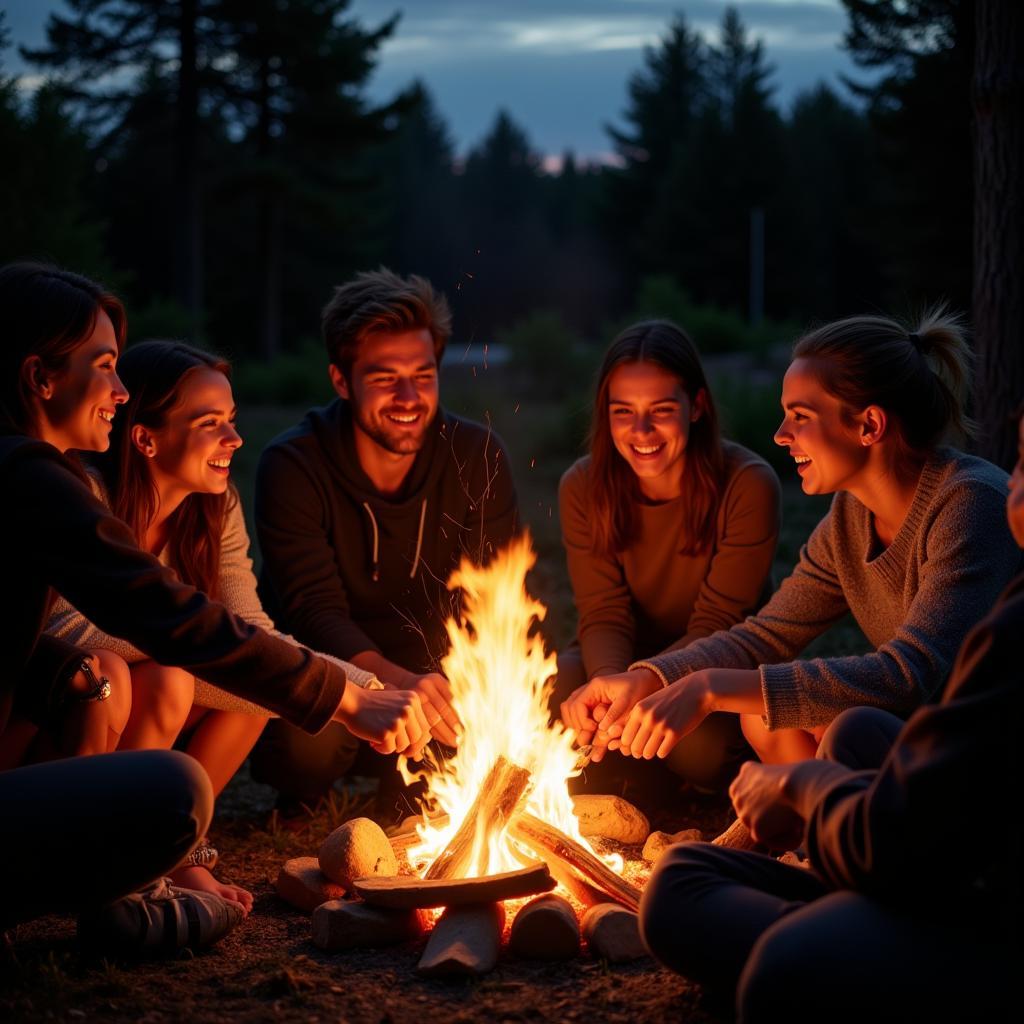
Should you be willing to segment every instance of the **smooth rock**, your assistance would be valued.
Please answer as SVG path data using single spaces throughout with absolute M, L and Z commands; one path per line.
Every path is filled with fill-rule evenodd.
M 355 879 L 376 876 L 392 876 L 398 874 L 398 862 L 392 845 L 379 825 L 368 818 L 356 818 L 342 824 L 323 841 L 318 852 L 319 866 L 328 878 L 350 890 Z
M 591 907 L 583 917 L 582 931 L 592 954 L 611 963 L 623 963 L 645 957 L 648 953 L 640 937 L 637 915 L 616 904 L 606 903 Z
M 627 844 L 642 844 L 650 833 L 650 826 L 647 817 L 632 804 L 618 796 L 595 794 L 583 794 L 573 797 L 574 812 L 579 821 L 581 835 L 601 837 Z
M 341 899 L 345 894 L 345 888 L 330 880 L 321 870 L 317 859 L 312 857 L 301 857 L 288 860 L 281 868 L 276 883 L 276 888 L 280 897 L 297 909 L 310 913 L 318 906 L 328 901 Z
M 312 916 L 312 941 L 321 949 L 332 952 L 356 948 L 374 948 L 390 946 L 418 937 L 426 929 L 423 915 L 418 911 L 396 911 L 373 907 L 361 902 L 332 900 L 317 907 Z
M 686 842 L 698 842 L 702 840 L 702 834 L 699 829 L 683 829 L 673 834 L 669 834 L 661 831 L 652 832 L 643 847 L 642 855 L 645 860 L 654 864 L 670 846 Z
M 510 951 L 522 958 L 554 961 L 570 959 L 578 955 L 580 948 L 580 927 L 573 906 L 563 897 L 553 894 L 547 894 L 535 898 L 520 909 L 511 926 L 509 944 Z

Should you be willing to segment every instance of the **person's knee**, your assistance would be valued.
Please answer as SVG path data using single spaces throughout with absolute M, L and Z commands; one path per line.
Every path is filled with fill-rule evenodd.
M 662 963 L 679 972 L 686 973 L 688 961 L 688 942 L 700 940 L 693 929 L 686 926 L 688 896 L 695 891 L 702 889 L 716 849 L 704 843 L 687 843 L 668 849 L 657 863 L 643 893 L 639 910 L 639 925 L 642 939 L 652 955 Z
M 253 779 L 275 787 L 286 796 L 313 803 L 339 778 L 349 771 L 359 750 L 359 740 L 340 724 L 332 723 L 315 736 L 278 719 L 274 719 L 264 730 L 251 755 Z
M 160 665 L 150 662 L 143 668 L 136 669 L 133 679 L 136 695 L 137 712 L 142 712 L 150 721 L 153 727 L 173 742 L 186 722 L 194 700 L 195 685 L 194 676 L 189 672 L 180 668 Z
M 877 748 L 887 748 L 891 737 L 898 728 L 899 720 L 887 712 L 871 707 L 856 707 L 845 710 L 832 721 L 822 737 L 817 756 L 822 759 L 839 763 L 851 767 L 859 767 L 867 754 Z M 875 756 L 870 756 L 871 762 L 879 759 Z
M 98 665 L 98 674 L 110 682 L 110 695 L 103 703 L 103 709 L 106 713 L 108 728 L 118 735 L 124 731 L 131 713 L 133 695 L 130 670 L 125 660 L 111 650 L 97 649 L 91 652 Z
M 175 808 L 183 819 L 194 823 L 193 845 L 206 834 L 213 816 L 214 804 L 214 795 L 208 775 L 197 760 L 180 751 L 153 751 L 146 754 L 157 760 L 153 762 L 157 767 L 154 777 L 158 780 L 155 784 L 157 798 L 165 800 L 168 806 Z

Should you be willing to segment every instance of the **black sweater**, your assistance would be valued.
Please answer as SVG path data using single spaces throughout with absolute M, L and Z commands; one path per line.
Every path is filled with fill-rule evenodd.
M 27 437 L 4 435 L 0 437 L 0 619 L 7 629 L 6 666 L 0 678 L 0 731 L 6 724 L 15 691 L 54 682 L 54 673 L 32 672 L 43 660 L 52 665 L 76 658 L 75 648 L 51 637 L 41 637 L 53 588 L 103 630 L 128 640 L 159 663 L 185 667 L 228 691 L 266 706 L 307 731 L 316 731 L 331 721 L 347 684 L 342 670 L 245 622 L 178 579 L 174 572 L 137 547 L 127 526 L 100 503 L 71 463 L 53 446 Z M 46 707 L 63 698 L 60 684 L 33 696 L 32 705 Z
M 850 888 L 931 917 L 972 922 L 985 929 L 987 937 L 1021 940 L 1021 843 L 1019 730 L 1024 719 L 1024 693 L 1020 653 L 1024 622 L 1024 574 L 1010 584 L 987 617 L 965 638 L 940 703 L 922 707 L 907 721 L 879 772 L 860 772 L 824 785 L 808 823 L 807 848 L 812 865 L 836 888 Z
M 349 403 L 339 400 L 309 413 L 299 425 L 274 440 L 262 454 L 256 480 L 255 520 L 263 561 L 260 596 L 277 625 L 311 647 L 346 659 L 372 649 L 412 672 L 435 671 L 448 645 L 443 621 L 454 609 L 446 582 L 464 554 L 482 562 L 511 538 L 516 528 L 516 497 L 506 453 L 500 439 L 484 427 L 440 410 L 398 496 L 382 498 L 361 468 L 356 453 Z

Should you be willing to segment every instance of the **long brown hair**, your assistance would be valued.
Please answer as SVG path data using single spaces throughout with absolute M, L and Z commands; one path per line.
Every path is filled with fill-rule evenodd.
M 793 358 L 809 359 L 823 388 L 856 411 L 875 404 L 895 418 L 898 435 L 910 453 L 925 453 L 951 434 L 958 440 L 973 437 L 974 425 L 965 412 L 972 357 L 967 341 L 963 318 L 940 305 L 925 312 L 915 323 L 903 323 L 885 316 L 855 316 L 823 325 L 801 338 L 793 348 Z
M 619 334 L 608 348 L 599 371 L 589 441 L 591 459 L 590 492 L 594 552 L 606 555 L 622 553 L 636 540 L 638 527 L 637 506 L 642 499 L 638 478 L 614 446 L 609 425 L 609 382 L 612 372 L 622 364 L 644 362 L 657 365 L 676 377 L 692 403 L 703 389 L 706 399 L 702 415 L 692 424 L 686 448 L 682 488 L 687 500 L 681 506 L 688 541 L 681 554 L 696 554 L 710 548 L 714 542 L 717 512 L 724 487 L 725 467 L 718 417 L 696 347 L 685 331 L 670 321 L 654 320 L 637 323 Z
M 91 335 L 100 312 L 105 312 L 112 322 L 118 349 L 123 347 L 126 330 L 125 310 L 119 299 L 99 284 L 78 274 L 43 263 L 21 262 L 0 267 L 0 307 L 4 314 L 3 342 L 0 346 L 0 421 L 6 429 L 31 434 L 36 431 L 23 367 L 29 356 L 37 356 L 48 373 L 58 376 L 65 368 L 71 353 Z
M 180 342 L 156 340 L 130 346 L 118 363 L 118 372 L 131 398 L 115 417 L 109 450 L 91 460 L 100 469 L 115 514 L 128 524 L 140 546 L 144 545 L 148 528 L 157 511 L 158 497 L 148 461 L 132 442 L 131 432 L 136 423 L 154 430 L 164 426 L 168 414 L 182 399 L 184 388 L 197 369 L 211 368 L 230 378 L 230 364 L 223 359 Z M 182 580 L 216 598 L 224 519 L 231 503 L 238 502 L 237 492 L 231 487 L 225 494 L 192 493 L 182 502 L 169 519 L 168 561 Z

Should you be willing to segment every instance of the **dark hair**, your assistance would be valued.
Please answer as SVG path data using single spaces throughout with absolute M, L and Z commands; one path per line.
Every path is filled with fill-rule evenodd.
M 118 372 L 131 398 L 115 417 L 108 451 L 89 458 L 99 468 L 110 497 L 113 512 L 130 527 L 140 547 L 144 545 L 148 528 L 157 510 L 158 497 L 147 459 L 138 451 L 130 435 L 136 423 L 155 430 L 165 424 L 168 412 L 181 402 L 184 387 L 198 369 L 211 368 L 230 378 L 230 364 L 224 359 L 177 341 L 148 340 L 129 347 L 118 363 Z M 233 488 L 224 494 L 189 494 L 169 518 L 169 563 L 184 581 L 216 598 L 223 526 L 229 503 L 239 500 Z
M 657 320 L 637 323 L 619 334 L 608 348 L 598 374 L 589 445 L 591 457 L 590 496 L 594 551 L 604 555 L 623 552 L 635 541 L 638 527 L 636 505 L 642 499 L 638 478 L 614 446 L 609 426 L 609 382 L 612 372 L 621 365 L 640 362 L 653 363 L 675 376 L 692 402 L 702 389 L 706 395 L 703 414 L 692 424 L 686 449 L 683 487 L 687 498 L 682 510 L 686 535 L 691 539 L 681 554 L 694 554 L 712 547 L 715 535 L 717 512 L 724 486 L 725 468 L 718 418 L 697 349 L 685 331 L 670 321 Z
M 451 315 L 447 301 L 423 277 L 413 276 L 405 279 L 382 267 L 377 270 L 358 274 L 353 281 L 335 288 L 333 296 L 322 311 L 321 329 L 329 360 L 348 376 L 362 341 L 375 333 L 428 329 L 433 340 L 435 358 L 439 366 L 451 331 Z
M 899 436 L 912 452 L 927 452 L 951 433 L 966 439 L 974 435 L 974 425 L 965 412 L 972 358 L 967 342 L 963 318 L 940 305 L 928 310 L 913 326 L 885 316 L 855 316 L 824 325 L 803 336 L 793 348 L 793 357 L 813 361 L 814 371 L 825 389 L 855 411 L 875 404 L 895 418 Z
M 122 302 L 99 284 L 81 275 L 42 263 L 20 262 L 0 267 L 0 308 L 4 315 L 3 342 L 0 346 L 0 419 L 6 429 L 24 433 L 33 433 L 32 408 L 23 366 L 29 357 L 37 355 L 48 373 L 57 376 L 66 368 L 70 354 L 91 335 L 99 312 L 105 312 L 112 322 L 119 352 L 123 346 L 126 330 L 126 317 Z

